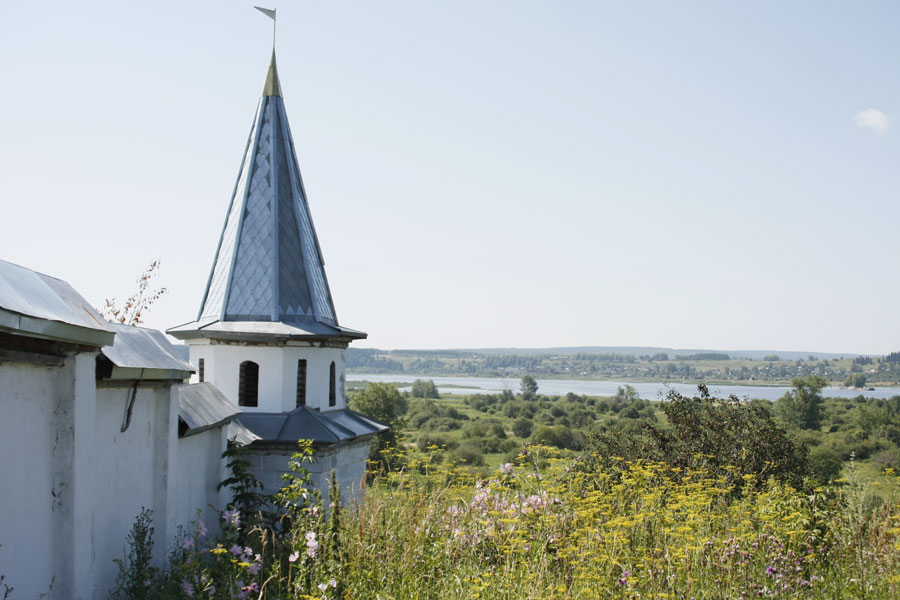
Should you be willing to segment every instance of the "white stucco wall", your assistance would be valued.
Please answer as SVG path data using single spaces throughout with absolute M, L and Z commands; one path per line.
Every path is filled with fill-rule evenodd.
M 335 470 L 341 489 L 341 496 L 345 504 L 359 498 L 361 482 L 365 475 L 366 461 L 369 454 L 370 438 L 345 444 L 331 446 L 317 451 L 314 455 L 315 462 L 303 465 L 310 475 L 310 484 L 321 492 L 326 505 L 328 504 L 328 488 L 332 470 Z M 296 449 L 268 446 L 251 446 L 249 458 L 253 473 L 264 486 L 265 493 L 274 493 L 283 486 L 281 474 L 289 471 L 289 460 Z
M 198 518 L 198 508 L 201 512 L 201 518 L 207 526 L 210 535 L 214 535 L 217 529 L 219 512 L 225 509 L 229 500 L 226 490 L 216 491 L 217 484 L 226 478 L 226 471 L 221 455 L 226 448 L 227 441 L 224 428 L 215 428 L 193 435 L 178 439 L 175 475 L 175 488 L 172 506 L 175 527 L 180 524 L 185 526 Z
M 168 385 L 142 383 L 137 387 L 130 425 L 125 432 L 120 432 L 133 388 L 130 383 L 112 385 L 101 383 L 97 390 L 94 436 L 97 450 L 93 459 L 95 468 L 92 488 L 84 492 L 93 508 L 94 552 L 92 566 L 97 581 L 112 581 L 118 570 L 112 560 L 124 558 L 126 551 L 125 536 L 144 507 L 152 510 L 156 533 L 157 555 L 167 545 L 169 536 L 167 515 L 169 478 L 169 439 L 173 423 L 171 389 Z
M 178 439 L 177 384 L 143 382 L 138 386 L 129 427 L 123 433 L 121 429 L 133 385 L 95 382 L 95 353 L 83 353 L 68 357 L 61 367 L 44 367 L 21 363 L 0 363 L 0 471 L 6 484 L 0 492 L 0 569 L 16 598 L 35 598 L 46 591 L 54 580 L 53 598 L 105 598 L 118 570 L 112 559 L 122 558 L 126 550 L 126 537 L 142 507 L 152 509 L 156 536 L 155 557 L 162 562 L 179 525 L 189 526 L 201 508 L 211 532 L 215 530 L 218 515 L 208 506 L 225 507 L 227 490 L 219 494 L 214 488 L 224 477 L 224 465 L 220 457 L 226 442 L 223 427 Z
M 345 382 L 346 348 L 324 348 L 305 345 L 286 345 L 282 346 L 223 344 L 193 340 L 189 342 L 191 363 L 199 373 L 199 359 L 204 359 L 204 380 L 214 383 L 237 406 L 240 364 L 244 361 L 253 361 L 259 365 L 259 407 L 240 407 L 244 412 L 286 412 L 296 408 L 297 370 L 298 359 L 307 359 L 306 394 L 306 406 L 323 410 L 346 408 Z M 335 362 L 336 380 L 336 407 L 329 407 L 330 363 Z M 200 381 L 196 373 L 191 379 L 192 383 Z
M 345 505 L 360 498 L 361 484 L 365 475 L 366 461 L 369 456 L 370 438 L 346 444 L 329 447 L 316 453 L 314 463 L 307 466 L 311 481 L 317 488 L 323 491 L 323 498 L 327 506 L 329 500 L 327 492 L 332 470 L 336 472 L 337 479 L 341 489 L 342 500 Z
M 70 482 L 54 480 L 54 453 L 71 453 L 71 440 L 62 440 L 62 448 L 56 442 L 57 423 L 66 428 L 73 407 L 75 359 L 71 357 L 63 367 L 44 367 L 21 364 L 0 364 L 0 471 L 4 482 L 0 500 L 0 573 L 6 576 L 5 584 L 15 588 L 16 597 L 35 598 L 47 591 L 57 569 L 47 551 L 61 541 L 55 537 L 55 521 L 63 517 L 59 513 L 64 507 L 55 504 L 56 496 L 62 496 L 63 488 Z

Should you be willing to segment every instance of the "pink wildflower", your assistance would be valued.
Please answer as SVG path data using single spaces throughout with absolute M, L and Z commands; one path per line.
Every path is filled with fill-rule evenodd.
M 305 534 L 306 543 L 307 547 L 307 553 L 310 558 L 315 558 L 316 554 L 319 544 L 316 539 L 316 532 L 310 531 Z
M 240 523 L 240 514 L 238 510 L 227 510 L 222 513 L 222 519 L 227 523 L 235 527 L 238 527 Z
M 200 537 L 204 537 L 208 532 L 207 528 L 205 524 L 201 519 L 198 523 L 197 528 L 197 533 Z
M 299 557 L 299 551 L 295 551 L 289 555 L 289 562 L 293 563 L 297 561 Z
M 186 550 L 190 550 L 194 548 L 195 547 L 195 543 L 193 538 L 188 537 L 184 540 L 183 544 L 183 548 Z

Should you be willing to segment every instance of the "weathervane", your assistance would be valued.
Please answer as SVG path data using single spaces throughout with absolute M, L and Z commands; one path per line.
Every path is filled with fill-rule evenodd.
M 276 17 L 276 9 L 268 9 L 257 6 L 254 6 L 255 9 L 261 12 L 269 17 L 273 20 L 273 51 L 275 47 L 275 43 L 276 25 L 277 24 Z

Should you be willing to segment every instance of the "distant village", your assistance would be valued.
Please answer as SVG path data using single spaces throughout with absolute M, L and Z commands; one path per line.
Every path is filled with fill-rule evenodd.
M 564 354 L 534 350 L 520 354 L 513 350 L 385 350 L 352 348 L 348 352 L 348 368 L 357 373 L 428 375 L 437 376 L 516 377 L 528 374 L 549 378 L 607 379 L 629 381 L 699 381 L 789 383 L 793 378 L 815 375 L 848 387 L 865 387 L 872 384 L 894 384 L 900 380 L 900 354 L 891 354 L 884 357 L 850 356 L 818 357 L 810 355 L 788 359 L 776 354 L 760 354 L 759 358 L 733 357 L 726 353 L 705 352 L 680 354 L 664 352 L 637 354 L 581 351 Z

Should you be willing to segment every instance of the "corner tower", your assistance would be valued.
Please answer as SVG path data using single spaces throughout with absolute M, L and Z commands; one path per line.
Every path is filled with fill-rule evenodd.
M 340 326 L 337 319 L 285 109 L 274 50 L 252 125 L 197 319 L 190 323 L 172 328 L 167 333 L 188 343 L 198 380 L 212 382 L 246 413 L 287 413 L 301 406 L 325 412 L 347 408 L 344 390 L 346 348 L 351 341 L 367 337 L 365 333 Z

